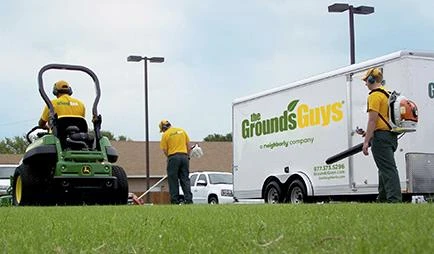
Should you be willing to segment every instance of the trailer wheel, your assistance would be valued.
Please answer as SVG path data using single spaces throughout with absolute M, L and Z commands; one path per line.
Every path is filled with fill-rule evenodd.
M 302 181 L 298 180 L 294 180 L 290 185 L 288 189 L 287 198 L 288 202 L 294 204 L 304 203 L 306 201 L 307 195 L 306 189 L 305 186 Z
M 279 184 L 274 181 L 271 181 L 266 187 L 264 195 L 266 204 L 267 203 L 275 204 L 277 203 L 281 203 L 283 200 L 281 188 Z

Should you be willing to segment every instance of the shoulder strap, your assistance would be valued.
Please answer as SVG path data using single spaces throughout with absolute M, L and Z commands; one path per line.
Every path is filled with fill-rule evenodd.
M 379 92 L 383 93 L 388 99 L 390 96 L 390 92 L 385 91 L 384 89 L 378 88 L 376 89 L 374 89 L 369 92 L 369 94 L 371 94 L 375 92 Z
M 384 90 L 385 89 L 378 88 L 376 89 L 371 90 L 369 94 L 371 94 L 375 92 L 379 92 L 383 93 L 388 99 L 390 97 L 390 93 Z M 382 116 L 379 112 L 378 114 L 379 116 L 382 120 L 388 127 L 391 131 L 392 127 L 388 121 L 386 120 L 384 116 Z M 388 111 L 389 109 L 389 104 L 388 106 Z
M 388 127 L 391 131 L 392 127 L 388 121 L 387 121 L 380 113 L 378 114 L 379 116 Z

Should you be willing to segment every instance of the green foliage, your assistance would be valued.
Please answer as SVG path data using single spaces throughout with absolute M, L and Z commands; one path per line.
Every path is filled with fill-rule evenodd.
M 12 138 L 5 138 L 2 140 L 0 140 L 0 154 L 23 154 L 29 143 L 26 138 L 24 134 L 23 136 L 16 136 Z M 106 136 L 109 140 L 126 141 L 131 141 L 133 140 L 127 137 L 128 136 L 121 135 L 116 138 L 114 134 L 109 131 L 106 131 L 102 130 L 101 132 L 102 136 Z M 94 134 L 93 130 L 89 131 L 93 134 Z
M 434 204 L 311 204 L 299 205 L 281 204 L 277 205 L 263 204 L 236 204 L 234 205 L 200 205 L 108 206 L 38 207 L 0 207 L 3 228 L 0 232 L 3 253 L 316 253 L 433 253 L 434 249 L 433 233 L 434 217 Z
M 101 135 L 106 137 L 110 140 L 116 140 L 114 134 L 109 131 L 101 130 Z
M 118 136 L 117 140 L 120 141 L 131 141 L 133 140 L 127 137 L 128 136 L 121 135 L 119 136 Z
M 107 137 L 109 140 L 114 141 L 131 141 L 133 140 L 124 135 L 121 135 L 116 138 L 114 134 L 112 132 L 105 130 L 101 130 L 101 135 Z M 89 131 L 94 135 L 94 131 L 93 130 Z
M 229 133 L 225 135 L 217 134 L 211 134 L 204 138 L 204 141 L 211 142 L 232 142 L 232 133 Z
M 26 148 L 29 144 L 28 140 L 27 142 L 25 135 L 21 136 L 16 136 L 12 138 L 6 138 L 0 141 L 0 154 L 22 154 L 24 153 Z

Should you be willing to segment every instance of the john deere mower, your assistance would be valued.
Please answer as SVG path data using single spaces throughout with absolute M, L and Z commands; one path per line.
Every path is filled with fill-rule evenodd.
M 94 204 L 127 204 L 128 198 L 128 184 L 126 174 L 123 168 L 114 164 L 118 158 L 117 151 L 111 145 L 107 137 L 101 136 L 101 129 L 102 117 L 98 114 L 97 107 L 100 97 L 100 87 L 98 79 L 94 72 L 87 68 L 82 66 L 59 64 L 50 64 L 45 66 L 39 71 L 38 78 L 39 91 L 49 110 L 49 121 L 50 131 L 39 132 L 33 141 L 28 137 L 40 127 L 35 127 L 26 134 L 27 138 L 30 144 L 27 148 L 20 165 L 16 168 L 12 181 L 12 197 L 14 205 L 61 205 Z M 92 113 L 93 133 L 89 132 L 86 120 L 82 117 L 68 116 L 57 116 L 51 101 L 44 90 L 43 77 L 44 72 L 51 69 L 78 71 L 84 72 L 91 76 L 95 85 L 96 96 L 93 104 Z

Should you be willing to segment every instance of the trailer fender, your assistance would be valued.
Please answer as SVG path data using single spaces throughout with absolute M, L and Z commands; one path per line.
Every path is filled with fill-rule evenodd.
M 304 172 L 300 171 L 294 173 L 288 177 L 288 179 L 286 183 L 289 186 L 291 182 L 295 180 L 296 179 L 300 179 L 300 177 L 306 186 L 307 197 L 308 196 L 313 196 L 314 194 L 313 185 L 309 177 Z
M 265 180 L 262 185 L 261 192 L 261 198 L 265 198 L 265 192 L 267 187 L 270 182 L 274 182 L 278 184 L 280 188 L 283 188 L 283 184 L 284 180 L 282 183 L 282 175 L 270 175 L 266 177 Z M 285 179 L 287 179 L 286 177 Z
M 269 182 L 274 181 L 280 185 L 284 190 L 288 188 L 290 183 L 296 179 L 301 179 L 304 183 L 306 186 L 306 191 L 308 196 L 313 196 L 314 194 L 313 185 L 309 177 L 305 173 L 301 171 L 297 171 L 292 174 L 276 174 L 267 176 L 267 177 L 263 184 L 262 189 L 262 196 L 264 196 L 264 193 L 265 189 Z

